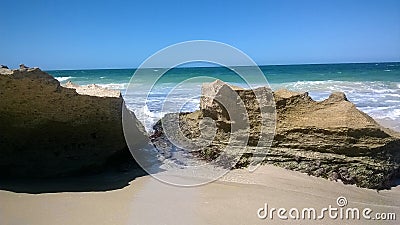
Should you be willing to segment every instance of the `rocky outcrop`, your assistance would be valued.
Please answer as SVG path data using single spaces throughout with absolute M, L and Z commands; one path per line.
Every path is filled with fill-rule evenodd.
M 276 133 L 273 146 L 268 155 L 266 162 L 286 168 L 303 172 L 313 175 L 335 180 L 339 179 L 348 184 L 355 184 L 362 187 L 378 189 L 390 188 L 395 177 L 399 175 L 400 161 L 400 137 L 398 133 L 382 127 L 368 115 L 358 110 L 353 103 L 349 102 L 344 93 L 332 93 L 327 100 L 319 102 L 312 100 L 307 93 L 298 93 L 280 90 L 274 93 L 276 102 L 277 118 Z
M 396 138 L 392 136 L 394 132 L 382 127 L 369 116 L 356 108 L 354 104 L 348 101 L 344 93 L 332 93 L 329 98 L 321 102 L 313 101 L 308 95 L 308 93 L 293 93 L 288 94 L 286 90 L 280 91 L 274 93 L 277 104 L 277 124 L 275 140 L 275 146 L 304 149 L 321 152 L 341 154 L 348 156 L 363 156 L 374 155 L 393 142 Z
M 112 90 L 104 88 L 101 87 L 95 84 L 86 85 L 82 86 L 75 84 L 70 81 L 69 81 L 63 86 L 67 88 L 75 89 L 76 92 L 81 95 L 87 95 L 101 97 L 108 97 L 121 98 L 121 94 L 120 91 L 116 90 Z
M 202 89 L 202 96 L 200 101 L 201 117 L 211 117 L 217 124 L 218 130 L 222 130 L 225 132 L 229 132 L 241 129 L 246 129 L 249 134 L 248 139 L 248 145 L 253 146 L 257 146 L 259 142 L 265 141 L 264 145 L 270 145 L 272 141 L 273 130 L 267 128 L 275 127 L 275 104 L 273 98 L 272 91 L 265 87 L 260 87 L 253 90 L 248 90 L 238 87 L 229 85 L 217 79 L 215 82 L 203 84 Z
M 208 147 L 198 151 L 200 156 L 207 159 L 212 159 L 219 155 L 233 133 L 228 125 L 237 122 L 227 115 L 225 108 L 218 103 L 221 99 L 232 98 L 224 95 L 235 92 L 243 101 L 248 114 L 250 129 L 247 147 L 249 151 L 243 155 L 236 167 L 249 165 L 249 158 L 256 152 L 266 151 L 268 149 L 257 143 L 268 140 L 272 125 L 276 125 L 275 135 L 264 162 L 316 176 L 334 180 L 340 180 L 347 184 L 355 184 L 361 187 L 376 189 L 390 188 L 396 176 L 400 175 L 400 134 L 382 127 L 369 116 L 356 108 L 354 104 L 348 101 L 344 93 L 332 93 L 327 100 L 319 102 L 312 100 L 307 93 L 298 93 L 285 90 L 279 90 L 273 93 L 273 99 L 268 96 L 268 89 L 245 90 L 227 85 L 220 81 L 203 85 L 200 110 L 192 113 L 179 114 L 181 131 L 189 140 L 200 136 L 201 132 L 199 122 L 206 117 L 210 117 L 216 121 L 217 130 L 214 139 Z M 153 142 L 156 147 L 165 141 L 162 128 L 159 123 L 155 126 L 157 137 L 153 137 Z M 261 103 L 255 100 L 255 93 L 265 93 Z M 261 117 L 260 107 L 265 107 L 268 117 Z M 267 124 L 265 130 L 260 130 L 259 124 Z M 237 99 L 233 97 L 232 104 L 236 104 Z M 271 110 L 273 106 L 276 110 L 276 114 Z M 276 124 L 272 122 L 276 117 Z
M 0 69 L 0 176 L 46 177 L 60 175 L 69 175 L 80 172 L 93 172 L 101 170 L 102 166 L 120 154 L 129 153 L 124 137 L 122 126 L 122 109 L 127 110 L 122 97 L 118 91 L 107 90 L 94 85 L 82 87 L 75 85 L 67 87 L 62 87 L 59 82 L 50 75 L 37 68 L 24 68 L 18 70 Z M 134 113 L 129 113 L 130 117 L 135 126 L 137 145 L 147 144 L 147 137 L 143 127 L 138 124 Z

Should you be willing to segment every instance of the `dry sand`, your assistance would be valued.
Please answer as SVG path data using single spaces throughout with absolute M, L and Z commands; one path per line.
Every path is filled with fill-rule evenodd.
M 310 207 L 320 209 L 329 205 L 337 208 L 336 199 L 340 196 L 345 196 L 348 201 L 347 207 L 371 208 L 375 212 L 394 212 L 400 218 L 400 186 L 396 187 L 391 190 L 377 192 L 309 176 L 300 173 L 271 166 L 262 166 L 252 174 L 244 170 L 237 170 L 233 171 L 219 181 L 197 187 L 183 188 L 162 183 L 149 176 L 138 177 L 131 181 L 129 185 L 117 190 L 107 191 L 49 193 L 39 194 L 16 193 L 0 190 L 0 224 L 167 224 L 279 224 L 288 222 L 277 218 L 262 220 L 257 218 L 257 210 L 266 203 L 271 207 L 299 208 Z M 398 224 L 399 218 L 395 221 L 338 220 L 326 219 L 319 221 L 290 221 L 296 224 Z M 174 177 L 174 179 L 189 179 L 182 177 Z M 110 177 L 111 181 L 120 178 Z

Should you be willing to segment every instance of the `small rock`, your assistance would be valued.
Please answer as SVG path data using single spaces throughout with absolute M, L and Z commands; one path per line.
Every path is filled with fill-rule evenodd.
M 25 64 L 20 64 L 19 67 L 20 71 L 21 70 L 29 69 L 30 68 L 24 65 Z
M 337 181 L 339 178 L 339 174 L 336 172 L 332 172 L 332 173 L 329 179 L 333 181 Z
M 348 101 L 347 97 L 346 97 L 345 93 L 341 92 L 333 92 L 329 97 L 328 99 L 324 100 L 324 103 L 334 103 L 344 101 Z

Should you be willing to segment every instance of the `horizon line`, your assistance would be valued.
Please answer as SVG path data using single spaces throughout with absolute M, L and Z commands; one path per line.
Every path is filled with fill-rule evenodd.
M 256 65 L 260 67 L 267 66 L 290 66 L 311 65 L 327 65 L 348 64 L 366 64 L 393 63 L 400 63 L 400 61 L 388 61 L 376 62 L 373 61 L 369 62 L 346 62 L 324 63 L 301 63 L 279 64 L 270 64 Z M 44 69 L 43 71 L 67 71 L 88 70 L 129 70 L 127 69 L 135 70 L 139 68 L 133 68 L 124 67 L 120 68 L 110 67 L 106 67 L 102 68 L 92 68 L 70 69 Z M 222 68 L 226 66 L 223 66 L 219 65 L 211 66 L 201 66 L 197 65 L 195 66 L 191 66 L 173 67 L 178 69 L 183 68 Z M 148 67 L 144 68 L 141 69 L 171 69 L 173 68 L 152 67 Z M 252 66 L 244 65 L 228 65 L 231 67 L 250 67 Z

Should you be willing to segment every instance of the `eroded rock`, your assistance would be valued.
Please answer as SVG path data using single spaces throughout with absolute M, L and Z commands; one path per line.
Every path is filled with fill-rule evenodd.
M 122 109 L 126 107 L 119 92 L 104 89 L 94 85 L 82 87 L 76 85 L 71 88 L 62 87 L 59 82 L 50 75 L 37 68 L 24 68 L 16 70 L 0 69 L 0 176 L 46 177 L 60 175 L 69 175 L 80 172 L 100 171 L 102 166 L 117 155 L 128 151 L 125 141 L 122 126 Z M 137 134 L 136 138 L 138 145 L 147 144 L 147 138 L 144 128 L 137 122 L 136 118 L 132 112 L 131 119 Z
M 200 156 L 207 159 L 214 159 L 223 148 L 232 133 L 229 124 L 233 122 L 218 102 L 218 98 L 228 100 L 234 105 L 239 100 L 234 96 L 239 96 L 245 105 L 250 123 L 250 135 L 247 146 L 252 152 L 267 151 L 267 148 L 258 148 L 257 142 L 266 140 L 268 136 L 261 136 L 259 124 L 276 125 L 276 130 L 272 145 L 268 152 L 264 162 L 316 176 L 335 180 L 339 179 L 348 184 L 356 184 L 357 186 L 376 189 L 390 188 L 394 180 L 400 173 L 400 135 L 392 130 L 382 127 L 368 115 L 358 110 L 353 103 L 349 102 L 344 93 L 338 92 L 332 93 L 327 100 L 319 102 L 315 101 L 306 93 L 299 93 L 286 90 L 279 90 L 275 92 L 273 97 L 276 108 L 276 124 L 271 122 L 275 115 L 271 109 L 272 104 L 264 104 L 272 101 L 268 95 L 264 95 L 265 103 L 261 103 L 262 107 L 267 107 L 268 117 L 260 117 L 260 103 L 256 101 L 254 93 L 259 90 L 245 90 L 238 88 L 233 88 L 219 80 L 212 83 L 203 85 L 202 96 L 216 96 L 216 98 L 208 97 L 202 97 L 200 103 L 200 110 L 192 113 L 186 113 L 180 114 L 180 125 L 181 131 L 187 138 L 197 138 L 200 134 L 199 122 L 205 117 L 210 117 L 217 121 L 217 129 L 215 138 L 208 147 L 200 151 Z M 239 162 L 240 166 L 246 166 L 253 153 L 248 153 Z M 157 137 L 153 141 L 157 147 L 157 140 L 165 140 L 158 124 L 157 129 Z M 268 128 L 263 134 L 269 134 Z M 234 91 L 237 95 L 232 94 Z

